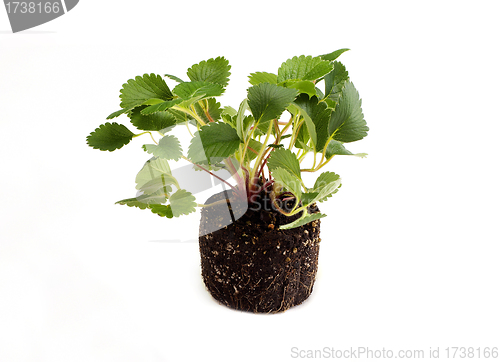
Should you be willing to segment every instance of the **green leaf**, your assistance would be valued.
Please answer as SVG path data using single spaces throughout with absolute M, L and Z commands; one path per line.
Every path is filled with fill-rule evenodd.
M 142 77 L 138 76 L 134 79 L 130 79 L 127 83 L 124 84 L 121 90 L 121 96 L 120 94 L 121 101 L 120 105 L 122 109 L 130 109 L 143 104 L 150 99 L 172 100 L 173 96 L 168 86 L 161 76 L 153 74 L 144 74 Z
M 137 207 L 141 209 L 147 208 L 152 204 L 158 204 L 166 202 L 167 199 L 164 193 L 158 193 L 156 194 L 146 194 L 140 195 L 135 198 L 126 199 L 116 202 L 115 204 L 125 205 L 131 207 Z
M 279 229 L 290 229 L 302 226 L 311 222 L 327 216 L 327 215 L 319 213 L 308 214 L 308 213 L 304 211 L 305 216 L 303 216 L 291 223 L 284 225 L 280 226 Z
M 249 124 L 249 120 L 246 121 L 248 122 L 244 122 L 245 118 L 245 113 L 248 109 L 248 100 L 244 99 L 240 104 L 235 120 L 237 133 L 241 140 L 245 140 L 247 135 Z
M 248 131 L 249 132 L 251 127 L 255 122 L 255 121 L 252 115 L 246 115 L 243 120 L 242 124 L 245 131 L 245 135 L 248 135 Z M 257 132 L 254 132 L 253 136 L 255 137 L 257 134 Z
M 215 98 L 207 98 L 209 99 L 204 99 L 194 104 L 195 109 L 198 115 L 207 123 L 220 120 L 222 111 L 221 106 L 219 102 L 217 102 Z
M 319 190 L 324 188 L 328 185 L 337 182 L 341 183 L 340 182 L 340 176 L 333 172 L 327 171 L 325 172 L 324 172 L 319 176 L 315 182 L 313 189 L 317 192 L 319 192 Z
M 328 144 L 327 148 L 326 149 L 325 156 L 327 160 L 334 156 L 335 155 L 350 155 L 359 157 L 363 158 L 367 156 L 367 154 L 365 153 L 361 153 L 353 154 L 345 148 L 341 142 L 333 140 L 331 140 Z
M 173 218 L 173 213 L 171 205 L 166 205 L 156 204 L 152 204 L 154 205 L 150 205 L 149 209 L 150 208 L 152 212 L 160 216 L 169 218 Z
M 319 79 L 323 77 L 327 74 L 333 69 L 333 65 L 329 62 L 325 61 L 323 61 L 319 63 L 305 75 L 302 79 L 305 80 L 309 80 L 313 81 Z
M 195 201 L 195 197 L 189 192 L 183 189 L 178 189 L 175 193 L 171 195 L 169 199 L 172 212 L 174 217 L 178 217 L 184 214 L 186 215 L 190 213 L 195 211 L 197 204 Z
M 171 108 L 167 110 L 170 113 L 175 117 L 177 124 L 183 124 L 187 122 L 193 121 L 195 125 L 197 123 L 191 116 L 180 110 L 179 110 Z
M 333 71 L 326 75 L 324 79 L 325 81 L 325 97 L 334 102 L 331 108 L 335 108 L 339 100 L 342 91 L 346 83 L 349 79 L 348 73 L 345 67 L 342 63 L 335 61 Z
M 277 83 L 277 75 L 272 73 L 262 72 L 258 72 L 254 73 L 251 73 L 249 77 L 249 81 L 251 85 L 256 85 L 262 83 L 278 84 Z
M 313 124 L 312 120 L 309 115 L 305 111 L 301 109 L 301 113 L 304 120 L 305 125 L 311 140 L 313 150 L 314 149 L 316 149 L 317 136 L 314 123 Z
M 361 101 L 358 93 L 354 86 L 351 82 L 346 82 L 346 84 L 342 91 L 341 97 L 335 110 L 332 114 L 329 124 L 329 134 L 333 135 L 332 139 L 342 142 L 351 142 L 359 140 L 365 137 L 369 129 L 366 124 L 361 107 Z
M 232 156 L 239 148 L 240 140 L 236 130 L 227 123 L 219 122 L 213 122 L 201 127 L 200 129 L 191 140 L 188 152 L 188 156 L 192 161 L 196 163 L 209 161 L 209 164 L 213 162 L 212 158 L 224 158 Z
M 341 49 L 340 49 L 328 54 L 322 55 L 320 57 L 325 60 L 332 61 L 333 61 L 339 57 L 342 54 L 351 49 L 345 48 Z
M 143 168 L 139 172 L 136 177 L 135 181 L 137 190 L 142 190 L 144 187 L 151 186 L 150 182 L 156 180 L 160 180 L 157 182 L 162 182 L 161 175 L 171 175 L 171 170 L 167 160 L 165 159 L 153 157 L 144 164 Z M 178 187 L 178 184 L 175 185 Z
M 222 115 L 228 115 L 232 117 L 237 115 L 237 111 L 232 107 L 230 106 L 225 106 L 222 111 Z
M 125 205 L 131 207 L 136 207 L 143 210 L 147 208 L 148 208 L 148 204 L 144 202 L 140 201 L 136 198 L 128 198 L 130 199 L 126 199 L 118 201 L 115 204 Z
M 310 118 L 314 126 L 316 136 L 315 148 L 317 152 L 322 152 L 328 138 L 328 127 L 332 110 L 328 108 L 324 102 L 319 102 L 317 97 L 310 98 L 305 95 L 301 95 L 295 100 L 295 104 L 301 108 Z M 301 137 L 301 132 L 303 132 L 303 128 L 300 129 L 299 134 L 300 139 L 304 139 Z
M 173 90 L 174 93 L 184 100 L 189 100 L 192 98 L 200 97 L 205 98 L 220 96 L 224 92 L 224 88 L 219 84 L 200 81 L 193 81 L 191 82 L 186 82 L 178 84 Z
M 173 80 L 179 83 L 183 83 L 184 81 L 178 77 L 173 75 L 167 74 L 165 74 L 165 77 L 169 77 L 168 78 Z
M 149 153 L 154 155 L 156 157 L 165 159 L 170 160 L 178 161 L 182 156 L 182 149 L 179 141 L 176 136 L 171 135 L 167 135 L 160 139 L 158 145 L 152 144 L 147 144 L 143 146 L 144 150 Z
M 194 65 L 188 69 L 187 74 L 190 80 L 194 81 L 215 83 L 224 87 L 228 85 L 231 67 L 228 61 L 223 57 L 216 57 L 218 58 L 206 60 Z
M 271 152 L 267 163 L 268 167 L 271 172 L 278 168 L 282 168 L 289 172 L 300 180 L 301 176 L 300 165 L 296 155 L 291 151 L 287 149 L 278 148 L 280 149 L 275 149 Z
M 222 114 L 222 121 L 227 124 L 228 124 L 235 129 L 237 129 L 236 120 L 236 116 L 231 116 L 228 114 Z
M 106 119 L 108 120 L 113 119 L 121 115 L 130 111 L 130 109 L 121 109 L 121 110 L 114 112 L 107 117 Z
M 165 202 L 169 196 L 172 190 L 171 185 L 177 185 L 177 180 L 171 175 L 162 174 L 158 177 L 148 182 L 141 187 L 140 191 L 143 191 L 143 196 L 147 196 L 155 201 L 153 203 Z M 162 199 L 159 201 L 155 200 L 158 198 Z
M 265 122 L 279 117 L 288 105 L 294 100 L 297 95 L 297 91 L 294 89 L 289 89 L 273 84 L 265 83 L 261 83 L 248 88 L 248 104 L 253 116 L 257 123 Z
M 154 159 L 150 159 L 149 166 L 154 170 L 162 174 L 166 174 L 170 175 L 171 174 L 171 170 L 169 164 L 166 159 L 156 158 L 152 158 Z
M 337 105 L 337 101 L 334 100 L 329 98 L 324 98 L 323 100 L 327 105 L 327 106 L 333 110 L 335 109 Z
M 164 102 L 164 100 L 156 98 L 152 98 L 143 102 L 142 105 L 154 105 L 159 104 Z
M 298 148 L 300 148 L 304 150 L 308 153 L 309 152 L 314 152 L 315 150 L 315 149 L 311 147 L 306 143 L 299 138 L 298 137 L 294 146 Z
M 321 202 L 326 201 L 326 199 L 336 193 L 341 184 L 340 176 L 332 172 L 326 171 L 328 172 L 324 172 L 319 176 L 314 185 L 313 190 L 309 190 L 309 192 L 317 193 L 317 196 L 310 203 L 317 202 Z
M 125 126 L 116 122 L 110 123 L 109 122 L 102 125 L 96 129 L 87 136 L 87 144 L 95 149 L 106 151 L 113 151 L 122 147 L 130 142 L 135 135 Z
M 150 115 L 157 112 L 162 112 L 182 102 L 182 99 L 175 99 L 167 101 L 166 101 L 152 105 L 149 106 L 141 110 L 141 114 L 146 115 Z
M 324 97 L 324 95 L 322 91 L 317 87 L 316 88 L 316 95 L 319 99 L 323 99 Z
M 329 73 L 334 68 L 330 61 L 323 60 L 319 57 L 306 56 L 302 55 L 303 56 L 290 58 L 282 64 L 278 71 L 277 82 L 280 83 L 290 80 L 309 80 L 313 81 L 322 77 Z
M 300 93 L 304 93 L 311 97 L 315 95 L 316 95 L 316 89 L 315 84 L 311 81 L 303 81 L 300 80 L 296 81 L 292 81 L 286 82 L 286 87 L 288 88 L 292 88 L 297 89 Z
M 308 193 L 303 193 L 301 199 L 302 205 L 309 205 L 314 202 L 315 198 L 318 196 L 318 192 L 306 192 Z
M 138 129 L 148 131 L 161 131 L 174 126 L 176 124 L 176 120 L 174 116 L 169 111 L 158 112 L 148 115 L 144 115 L 140 112 L 147 106 L 142 106 L 134 108 L 130 115 L 131 123 Z
M 277 184 L 282 186 L 288 191 L 293 193 L 298 201 L 301 197 L 302 193 L 301 186 L 301 182 L 299 178 L 289 172 L 285 169 L 281 167 L 277 167 L 270 171 L 272 175 Z
M 145 202 L 145 197 L 140 196 L 136 198 L 125 199 L 117 202 L 115 204 L 125 205 L 131 207 L 137 207 L 142 210 L 146 209 L 150 209 L 152 212 L 164 217 L 171 218 L 173 217 L 172 211 L 170 205 L 164 205 L 153 203 L 149 203 Z

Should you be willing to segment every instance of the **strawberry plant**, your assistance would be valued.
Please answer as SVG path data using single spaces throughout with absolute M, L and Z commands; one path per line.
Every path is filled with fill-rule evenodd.
M 202 276 L 207 289 L 216 300 L 230 307 L 242 310 L 266 313 L 283 311 L 304 301 L 311 294 L 316 275 L 320 240 L 320 218 L 325 217 L 316 206 L 337 192 L 341 184 L 340 176 L 330 171 L 322 171 L 311 185 L 304 181 L 304 174 L 321 171 L 336 155 L 353 155 L 344 145 L 364 138 L 368 131 L 361 107 L 361 101 L 344 65 L 336 59 L 348 49 L 342 49 L 320 56 L 297 56 L 283 62 L 275 73 L 257 72 L 250 74 L 246 98 L 236 108 L 222 107 L 218 100 L 228 85 L 231 67 L 224 57 L 203 61 L 190 67 L 183 78 L 170 75 L 145 74 L 130 80 L 122 86 L 120 109 L 109 116 L 110 120 L 125 114 L 137 131 L 131 131 L 127 126 L 113 121 L 103 124 L 87 137 L 88 146 L 105 151 L 113 151 L 122 147 L 136 137 L 149 135 L 153 140 L 142 147 L 151 157 L 136 175 L 137 196 L 116 203 L 151 211 L 163 217 L 172 218 L 189 214 L 201 207 L 199 240 Z M 188 162 L 196 171 L 215 177 L 227 190 L 212 196 L 203 204 L 197 202 L 194 194 L 171 169 L 172 162 Z M 183 146 L 172 130 L 183 125 L 190 141 Z M 176 84 L 172 89 L 167 85 L 167 80 Z M 228 172 L 231 177 L 222 177 L 221 172 Z M 198 175 L 190 177 L 199 182 Z

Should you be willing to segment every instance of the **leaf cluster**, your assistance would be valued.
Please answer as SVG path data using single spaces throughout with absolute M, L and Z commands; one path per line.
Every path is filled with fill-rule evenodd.
M 193 164 L 195 168 L 212 174 L 221 167 L 229 170 L 237 184 L 230 185 L 240 197 L 250 199 L 260 179 L 265 181 L 267 186 L 272 186 L 272 199 L 278 210 L 287 215 L 301 214 L 301 218 L 281 228 L 294 228 L 326 215 L 320 214 L 307 214 L 307 207 L 317 202 L 323 202 L 339 190 L 341 183 L 339 175 L 329 171 L 321 172 L 312 188 L 303 182 L 303 173 L 320 171 L 335 155 L 353 155 L 344 145 L 364 138 L 368 131 L 358 92 L 351 81 L 346 67 L 336 59 L 348 49 L 341 49 L 334 52 L 319 56 L 297 56 L 283 62 L 275 73 L 257 72 L 250 74 L 246 97 L 237 108 L 223 107 L 216 99 L 223 94 L 228 84 L 231 66 L 224 57 L 208 59 L 192 66 L 187 70 L 185 79 L 172 75 L 144 74 L 126 82 L 120 91 L 120 109 L 109 115 L 108 120 L 125 115 L 138 131 L 134 132 L 124 125 L 116 122 L 108 122 L 100 126 L 87 137 L 88 145 L 99 150 L 112 151 L 122 147 L 138 136 L 148 134 L 153 138 L 153 143 L 143 144 L 143 150 L 152 156 L 138 173 L 136 180 L 137 197 L 118 201 L 119 204 L 150 210 L 158 215 L 170 218 L 192 213 L 198 205 L 193 194 L 182 187 L 171 172 L 170 163 L 183 159 Z M 178 138 L 170 132 L 178 125 L 185 125 L 192 138 L 184 150 Z M 278 200 L 284 197 L 293 198 L 296 204 L 291 211 L 279 209 Z M 167 80 L 176 82 L 172 90 L 167 84 Z M 159 141 L 154 140 L 153 133 L 160 135 Z M 366 154 L 354 154 L 361 157 Z

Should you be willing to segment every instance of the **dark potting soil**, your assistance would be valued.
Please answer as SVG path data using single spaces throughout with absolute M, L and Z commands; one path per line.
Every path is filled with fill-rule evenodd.
M 320 238 L 320 219 L 291 230 L 280 230 L 278 226 L 287 224 L 297 219 L 300 215 L 288 217 L 277 211 L 271 204 L 266 192 L 262 191 L 259 198 L 251 204 L 244 202 L 223 203 L 202 209 L 201 215 L 199 243 L 200 247 L 202 275 L 205 284 L 212 296 L 218 301 L 226 306 L 240 310 L 267 313 L 284 311 L 303 302 L 311 294 L 317 270 Z M 222 199 L 233 199 L 230 192 L 222 192 L 209 198 L 206 205 Z M 309 209 L 309 213 L 320 212 L 314 204 Z M 293 200 L 284 206 L 290 206 Z

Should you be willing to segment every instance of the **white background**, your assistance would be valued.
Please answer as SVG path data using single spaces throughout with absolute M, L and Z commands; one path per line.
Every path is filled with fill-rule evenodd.
M 500 118 L 498 113 L 500 70 L 498 9 L 495 1 L 460 2 L 308 1 L 256 1 L 241 3 L 230 1 L 148 1 L 136 2 L 83 0 L 62 18 L 21 33 L 11 34 L 6 12 L 0 8 L 0 361 L 142 361 L 293 361 L 292 348 L 307 350 L 324 348 L 419 349 L 440 348 L 442 360 L 447 347 L 500 347 L 499 146 Z M 341 56 L 363 100 L 363 110 L 370 129 L 368 138 L 347 147 L 353 152 L 368 152 L 369 158 L 339 157 L 328 165 L 344 179 L 341 191 L 320 209 L 329 216 L 323 221 L 319 273 L 312 297 L 302 305 L 277 315 L 258 315 L 234 311 L 217 304 L 204 288 L 200 275 L 198 244 L 191 242 L 168 242 L 164 240 L 196 240 L 199 214 L 171 221 L 140 210 L 114 205 L 115 200 L 134 196 L 134 176 L 148 157 L 139 147 L 150 140 L 142 138 L 113 153 L 89 149 L 84 138 L 119 107 L 119 88 L 130 78 L 147 73 L 185 75 L 185 70 L 195 62 L 222 55 L 233 65 L 230 85 L 220 102 L 237 108 L 248 86 L 246 75 L 257 70 L 275 72 L 283 61 L 295 55 L 319 55 L 344 47 L 352 49 Z

